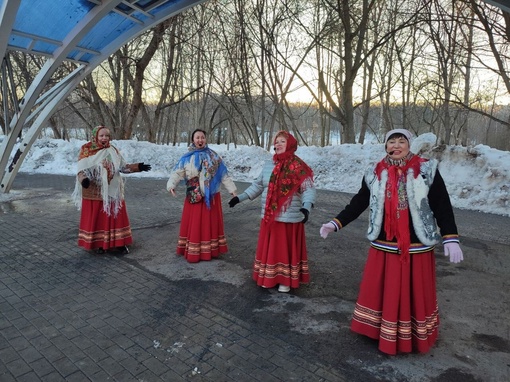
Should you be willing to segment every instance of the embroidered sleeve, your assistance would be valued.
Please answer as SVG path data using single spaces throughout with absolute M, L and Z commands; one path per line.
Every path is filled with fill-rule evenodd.
M 340 221 L 336 218 L 331 221 L 331 222 L 335 227 L 335 231 L 337 231 L 341 229 L 342 227 L 342 225 Z
M 459 236 L 457 235 L 453 235 L 454 234 L 450 235 L 445 235 L 442 237 L 443 245 L 445 244 L 454 242 L 459 243 Z
M 138 162 L 133 164 L 123 164 L 125 165 L 121 167 L 120 172 L 127 174 L 137 172 L 139 172 Z

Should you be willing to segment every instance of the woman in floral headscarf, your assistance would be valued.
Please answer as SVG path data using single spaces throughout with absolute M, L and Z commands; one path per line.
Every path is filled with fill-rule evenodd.
M 180 158 L 173 171 L 167 183 L 167 190 L 175 197 L 175 189 L 181 180 L 185 180 L 187 189 L 183 210 L 177 247 L 177 254 L 185 257 L 188 262 L 193 263 L 219 257 L 219 255 L 228 251 L 224 230 L 223 215 L 220 191 L 221 183 L 231 195 L 236 195 L 236 186 L 228 173 L 227 169 L 220 156 L 207 146 L 206 132 L 197 128 L 192 134 L 191 138 L 192 142 L 187 153 Z
M 120 173 L 130 173 L 151 170 L 151 165 L 141 163 L 127 164 L 116 147 L 110 144 L 110 130 L 104 126 L 99 126 L 93 129 L 91 141 L 81 146 L 78 162 L 78 171 L 75 189 L 73 196 L 77 205 L 81 207 L 81 214 L 79 230 L 78 245 L 88 250 L 95 249 L 98 254 L 110 250 L 114 250 L 118 253 L 125 254 L 129 252 L 127 245 L 132 244 L 132 238 L 130 225 L 124 199 L 124 189 L 123 180 Z
M 313 172 L 307 164 L 295 154 L 298 146 L 297 141 L 292 135 L 285 131 L 279 131 L 274 138 L 275 153 L 272 160 L 266 162 L 261 173 L 249 188 L 229 202 L 230 208 L 247 199 L 253 200 L 262 194 L 262 210 L 259 236 L 254 265 L 253 278 L 260 287 L 271 288 L 279 284 L 278 291 L 284 293 L 289 292 L 291 288 L 298 288 L 300 283 L 309 283 L 309 274 L 304 224 L 308 220 L 309 212 L 316 200 L 316 192 L 313 182 Z
M 346 207 L 331 221 L 321 226 L 320 234 L 324 239 L 332 232 L 338 231 L 354 220 L 369 207 L 369 224 L 367 235 L 371 245 L 351 323 L 351 329 L 355 332 L 379 340 L 379 350 L 390 355 L 412 352 L 426 353 L 434 344 L 438 335 L 439 317 L 436 293 L 435 264 L 434 246 L 443 242 L 445 255 L 449 256 L 451 262 L 457 263 L 463 260 L 453 211 L 445 184 L 438 170 L 438 161 L 421 158 L 410 151 L 411 133 L 403 128 L 388 131 L 385 138 L 386 156 L 377 164 L 368 168 L 362 181 L 361 188 Z

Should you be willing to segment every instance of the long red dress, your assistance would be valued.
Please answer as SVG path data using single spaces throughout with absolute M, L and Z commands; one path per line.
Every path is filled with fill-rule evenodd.
M 260 230 L 253 270 L 253 278 L 257 283 L 257 285 L 269 288 L 275 287 L 279 284 L 294 288 L 298 288 L 301 283 L 309 283 L 310 280 L 304 223 L 284 223 L 276 221 L 269 223 L 261 219 Z
M 79 225 L 78 246 L 88 250 L 97 249 L 102 248 L 106 250 L 129 245 L 133 242 L 130 224 L 125 203 L 123 199 L 119 212 L 116 216 L 106 214 L 103 208 L 103 201 L 82 198 L 82 211 Z
M 411 255 L 409 263 L 401 262 L 400 255 L 386 252 L 371 247 L 365 267 L 358 297 L 351 324 L 351 329 L 355 332 L 379 340 L 379 350 L 390 355 L 415 351 L 422 353 L 428 352 L 435 342 L 438 335 L 439 318 L 436 294 L 435 265 L 434 251 Z
M 224 230 L 223 216 L 220 193 L 216 193 L 211 202 L 211 208 L 208 209 L 205 201 L 193 204 L 186 198 L 183 209 L 178 242 L 177 247 L 177 254 L 184 256 L 188 262 L 193 263 L 219 257 L 219 255 L 228 251 Z

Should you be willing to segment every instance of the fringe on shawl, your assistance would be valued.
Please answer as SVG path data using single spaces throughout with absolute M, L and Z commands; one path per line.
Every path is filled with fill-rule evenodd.
M 117 216 L 122 204 L 123 194 L 123 183 L 120 174 L 115 174 L 109 184 L 108 181 L 108 170 L 101 164 L 94 167 L 83 170 L 84 174 L 92 181 L 94 181 L 99 188 L 103 202 L 103 210 L 109 217 L 113 213 L 113 217 Z M 76 178 L 75 187 L 72 196 L 72 200 L 79 210 L 81 210 L 82 194 L 82 186 L 77 177 Z M 107 184 L 107 187 L 102 186 Z

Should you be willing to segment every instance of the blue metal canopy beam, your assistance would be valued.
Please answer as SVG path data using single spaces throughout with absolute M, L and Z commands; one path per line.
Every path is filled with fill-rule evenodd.
M 165 20 L 206 0 L 61 0 L 39 1 L 35 7 L 34 0 L 0 0 L 0 53 L 5 61 L 9 51 L 20 51 L 48 58 L 21 100 L 12 120 L 8 122 L 7 135 L 0 144 L 0 192 L 9 192 L 15 177 L 27 153 L 49 118 L 79 83 L 99 65 L 124 44 Z M 79 64 L 78 68 L 57 84 L 50 85 L 51 77 L 64 61 L 72 61 Z M 29 127 L 20 141 L 18 137 L 22 129 Z M 8 86 L 8 81 L 2 80 L 2 86 Z M 12 95 L 16 95 L 16 89 L 9 89 Z

